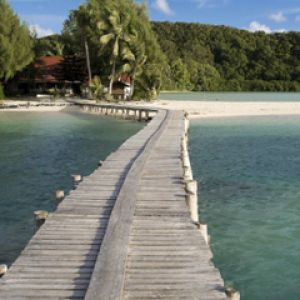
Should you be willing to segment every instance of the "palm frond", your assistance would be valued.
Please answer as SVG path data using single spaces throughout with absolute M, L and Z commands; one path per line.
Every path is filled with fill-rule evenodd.
M 119 39 L 117 38 L 114 44 L 113 52 L 113 56 L 116 57 L 120 56 L 119 55 Z
M 135 61 L 136 59 L 135 55 L 134 54 L 128 47 L 124 47 L 122 50 L 122 58 L 125 60 L 131 61 Z
M 132 66 L 128 63 L 127 63 L 123 65 L 122 68 L 122 72 L 127 73 L 131 72 L 132 68 Z
M 108 26 L 105 22 L 101 21 L 97 23 L 97 27 L 100 31 L 104 31 L 108 29 Z
M 113 33 L 111 33 L 101 36 L 100 41 L 100 43 L 103 45 L 107 45 L 112 39 L 113 41 L 114 35 Z

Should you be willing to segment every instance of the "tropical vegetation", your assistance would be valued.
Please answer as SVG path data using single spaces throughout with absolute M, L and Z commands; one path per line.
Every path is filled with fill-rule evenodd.
M 300 33 L 296 32 L 267 34 L 263 32 L 251 32 L 228 27 L 189 23 L 149 22 L 146 5 L 132 0 L 88 0 L 76 10 L 71 11 L 61 33 L 39 39 L 34 32 L 30 34 L 29 29 L 23 24 L 12 10 L 6 0 L 0 0 L 0 97 L 4 97 L 1 86 L 32 62 L 34 58 L 46 55 L 62 55 L 66 57 L 65 69 L 71 68 L 72 72 L 68 72 L 68 80 L 77 79 L 88 83 L 90 95 L 96 98 L 103 97 L 103 86 L 109 86 L 107 99 L 111 99 L 113 82 L 124 73 L 131 77 L 133 86 L 130 97 L 134 99 L 151 99 L 157 97 L 160 90 L 229 91 L 300 91 Z M 73 66 L 80 62 L 77 69 Z M 76 71 L 76 75 L 69 74 Z
M 14 12 L 11 8 L 6 0 L 0 0 L 0 98 L 3 98 L 2 85 L 10 79 L 19 71 L 20 71 L 32 61 L 34 57 L 32 49 L 33 43 L 30 34 L 29 30 L 26 25 L 22 23 Z
M 127 73 L 132 79 L 133 87 L 131 96 L 137 98 L 144 98 L 149 99 L 158 94 L 162 83 L 162 78 L 163 70 L 166 60 L 157 41 L 148 18 L 146 8 L 144 4 L 137 4 L 132 0 L 90 0 L 76 10 L 72 11 L 69 18 L 65 23 L 64 29 L 62 35 L 65 45 L 65 50 L 68 54 L 85 56 L 88 52 L 91 64 L 91 73 L 100 77 L 102 82 L 108 82 L 109 88 L 108 93 L 112 93 L 113 82 L 123 73 Z
M 217 26 L 189 23 L 182 23 L 154 22 L 153 27 L 161 47 L 168 60 L 163 88 L 169 90 L 185 89 L 190 90 L 203 91 L 300 91 L 300 33 L 296 32 L 267 34 L 263 32 L 257 32 L 253 33 L 246 30 L 241 30 L 224 26 Z

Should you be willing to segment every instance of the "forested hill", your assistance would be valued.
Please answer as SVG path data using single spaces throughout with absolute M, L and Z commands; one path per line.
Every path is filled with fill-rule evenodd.
M 241 90 L 274 91 L 300 91 L 300 32 L 266 34 L 262 32 L 252 33 L 248 31 L 222 26 L 217 26 L 188 23 L 153 22 L 152 25 L 162 49 L 166 55 L 168 63 L 167 79 L 164 83 L 163 89 L 214 90 L 230 90 L 237 91 Z

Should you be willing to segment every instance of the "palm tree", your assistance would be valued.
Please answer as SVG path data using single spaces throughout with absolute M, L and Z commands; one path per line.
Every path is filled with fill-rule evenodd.
M 122 71 L 124 72 L 128 72 L 131 78 L 131 97 L 133 96 L 135 89 L 135 78 L 143 73 L 143 67 L 145 64 L 147 60 L 147 56 L 145 54 L 145 44 L 140 41 L 137 36 L 137 34 L 135 34 L 135 36 L 132 40 L 130 46 L 129 44 L 130 49 L 128 48 L 124 48 L 122 52 L 122 58 L 128 62 L 123 65 Z
M 113 8 L 108 11 L 106 19 L 102 21 L 98 22 L 98 28 L 103 35 L 101 36 L 100 40 L 101 46 L 105 47 L 110 45 L 112 47 L 111 58 L 111 62 L 112 67 L 110 77 L 109 94 L 112 95 L 113 84 L 116 77 L 117 63 L 118 58 L 120 58 L 121 54 L 121 48 L 124 53 L 126 52 L 129 53 L 131 52 L 128 46 L 127 46 L 131 38 L 127 31 L 128 26 L 130 22 L 130 14 L 125 11 L 118 10 Z

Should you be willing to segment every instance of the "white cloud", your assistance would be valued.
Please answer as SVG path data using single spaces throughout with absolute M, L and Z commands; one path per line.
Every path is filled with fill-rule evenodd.
M 169 4 L 168 1 L 169 0 L 155 0 L 155 7 L 162 12 L 167 15 L 172 15 L 173 13 L 172 9 L 171 9 Z
M 284 33 L 289 31 L 285 29 L 284 28 L 272 30 L 271 28 L 264 24 L 262 24 L 256 21 L 252 21 L 254 22 L 251 22 L 248 28 L 246 29 L 252 32 L 262 31 L 268 34 L 275 33 Z
M 267 26 L 256 21 L 254 21 L 250 23 L 248 30 L 252 32 L 261 31 L 265 32 L 266 33 L 270 33 L 272 32 L 271 28 Z
M 55 34 L 54 33 L 51 29 L 42 28 L 40 25 L 36 24 L 34 25 L 30 25 L 29 28 L 32 33 L 36 33 L 39 38 L 51 35 Z
M 285 15 L 284 16 L 283 12 L 279 11 L 278 13 L 273 14 L 269 16 L 269 20 L 270 19 L 275 22 L 280 23 L 285 22 L 287 19 Z
M 213 8 L 214 8 L 227 4 L 229 0 L 195 0 L 193 1 L 197 2 L 197 6 L 200 8 L 204 7 Z
M 283 28 L 281 29 L 277 29 L 272 32 L 274 32 L 281 33 L 285 33 L 289 31 Z

